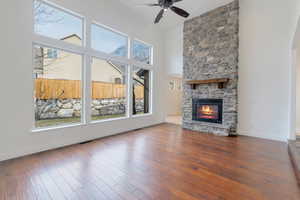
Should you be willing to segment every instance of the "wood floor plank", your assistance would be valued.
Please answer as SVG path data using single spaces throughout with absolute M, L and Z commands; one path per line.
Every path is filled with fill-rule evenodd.
M 0 199 L 8 200 L 15 199 L 76 200 L 124 200 L 197 200 L 236 200 L 300 200 L 300 191 L 288 155 L 286 143 L 241 136 L 234 138 L 215 136 L 182 129 L 178 125 L 163 124 L 97 140 L 89 143 L 62 148 L 7 161 L 0 163 Z
M 34 189 L 37 199 L 49 200 L 53 200 L 52 199 L 47 189 L 44 184 L 41 180 L 39 176 L 32 176 L 31 178 L 32 184 L 34 187 Z

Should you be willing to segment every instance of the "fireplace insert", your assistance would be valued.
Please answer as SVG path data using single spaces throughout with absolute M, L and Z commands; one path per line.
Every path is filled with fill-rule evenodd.
M 221 99 L 193 99 L 193 110 L 192 108 L 193 116 L 193 120 L 197 121 L 201 121 L 205 122 L 222 124 L 223 110 L 223 100 Z

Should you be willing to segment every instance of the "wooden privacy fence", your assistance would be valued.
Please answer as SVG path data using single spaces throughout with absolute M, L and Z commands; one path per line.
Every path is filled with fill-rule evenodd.
M 47 79 L 35 79 L 35 97 L 38 99 L 77 99 L 81 98 L 81 81 L 75 80 L 69 80 Z M 116 84 L 103 82 L 93 81 L 92 84 L 92 99 L 103 99 L 122 98 L 126 97 L 126 85 L 122 84 Z M 143 86 L 135 86 L 135 92 L 136 98 L 144 98 L 144 90 Z

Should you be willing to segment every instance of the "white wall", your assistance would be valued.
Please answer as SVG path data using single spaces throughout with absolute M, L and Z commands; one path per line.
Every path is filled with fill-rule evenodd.
M 239 78 L 239 134 L 285 141 L 288 138 L 290 126 L 290 110 L 291 67 L 292 41 L 296 26 L 297 16 L 299 13 L 299 1 L 295 0 L 250 0 L 240 0 L 240 43 Z
M 0 21 L 1 25 L 0 42 L 1 67 L 0 78 L 0 89 L 1 93 L 0 108 L 1 113 L 0 118 L 1 135 L 0 138 L 0 160 L 11 158 L 40 151 L 80 142 L 122 132 L 129 130 L 163 122 L 165 116 L 163 95 L 165 91 L 161 89 L 161 85 L 165 85 L 163 61 L 162 41 L 159 34 L 152 26 L 148 26 L 132 12 L 122 9 L 118 1 L 96 0 L 83 1 L 81 0 L 53 0 L 54 2 L 68 8 L 85 16 L 88 14 L 92 17 L 90 20 L 95 20 L 116 29 L 154 45 L 154 63 L 155 67 L 154 76 L 154 100 L 153 115 L 151 116 L 107 122 L 96 124 L 52 130 L 35 133 L 31 132 L 34 113 L 33 108 L 32 56 L 32 39 L 33 21 L 31 0 L 11 0 L 7 1 L 3 1 L 0 8 Z
M 296 138 L 296 134 L 298 133 L 299 135 L 300 131 L 300 50 L 299 52 L 300 44 L 300 18 L 299 16 L 297 27 L 296 33 L 295 33 L 293 42 L 292 59 L 291 83 L 291 125 L 290 138 L 288 139 L 295 140 Z
M 168 103 L 166 105 L 166 110 L 167 108 L 166 115 L 182 115 L 182 97 L 183 93 L 182 86 L 182 78 L 178 77 L 170 76 L 168 76 L 168 83 L 171 81 L 175 83 L 175 88 L 173 89 L 170 88 L 168 84 L 168 86 L 166 98 Z M 181 89 L 178 88 L 178 85 L 181 84 Z
M 177 76 L 182 77 L 183 71 L 183 25 L 179 25 L 175 27 L 164 32 L 164 37 L 165 59 L 165 63 L 168 75 L 173 76 Z
M 168 30 L 164 31 L 164 51 L 166 72 L 168 77 L 167 78 L 168 82 L 167 83 L 167 87 L 169 81 L 181 81 L 183 74 L 183 25 L 179 25 Z M 176 90 L 170 90 L 168 86 L 166 100 L 167 103 L 166 106 L 167 111 L 166 112 L 167 115 L 182 115 L 182 91 Z
M 296 115 L 297 110 L 296 105 L 297 96 L 296 98 L 297 92 L 297 65 L 296 61 L 297 57 L 297 52 L 294 48 L 292 51 L 292 62 L 290 74 L 290 108 L 289 119 L 290 123 L 289 130 L 289 140 L 295 140 L 296 138 Z
M 294 53 L 295 58 L 294 63 L 295 61 L 296 71 L 296 133 L 300 133 L 300 61 L 300 52 L 299 50 L 295 50 L 295 55 Z

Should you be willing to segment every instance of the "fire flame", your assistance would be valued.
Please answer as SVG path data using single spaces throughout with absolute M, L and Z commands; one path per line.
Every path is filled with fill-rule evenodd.
M 208 115 L 212 115 L 216 112 L 210 107 L 212 106 L 205 105 L 207 106 L 202 106 L 201 108 L 201 112 L 204 114 Z

